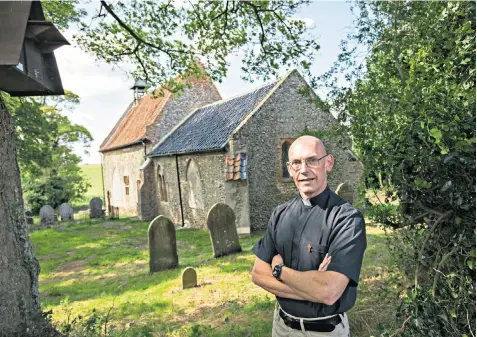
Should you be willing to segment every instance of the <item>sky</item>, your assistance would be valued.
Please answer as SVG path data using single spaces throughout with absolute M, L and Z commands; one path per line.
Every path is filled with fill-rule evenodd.
M 73 45 L 58 48 L 55 53 L 64 88 L 80 95 L 81 102 L 72 113 L 66 113 L 72 121 L 86 127 L 91 133 L 94 139 L 89 149 L 85 149 L 79 145 L 75 147 L 75 152 L 82 157 L 82 164 L 101 164 L 101 156 L 97 149 L 113 127 L 133 98 L 133 93 L 130 89 L 135 82 L 124 70 L 96 61 L 94 57 L 85 53 L 73 44 L 72 31 L 67 31 L 63 34 Z M 352 23 L 352 15 L 349 2 L 341 1 L 317 1 L 304 8 L 295 16 L 304 20 L 313 36 L 317 38 L 321 48 L 312 66 L 312 75 L 319 75 L 329 70 L 339 53 L 339 45 L 349 31 Z M 238 57 L 231 57 L 228 75 L 221 83 L 215 83 L 220 93 L 224 99 L 243 93 L 264 84 L 261 80 L 251 83 L 241 80 L 240 62 Z M 90 6 L 99 8 L 99 1 L 93 1 Z

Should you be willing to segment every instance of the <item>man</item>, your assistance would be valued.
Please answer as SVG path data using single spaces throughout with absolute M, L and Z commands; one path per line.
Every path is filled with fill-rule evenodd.
M 365 225 L 361 213 L 327 187 L 327 174 L 332 170 L 334 163 L 333 155 L 327 153 L 321 140 L 310 136 L 304 136 L 297 139 L 290 147 L 287 168 L 299 191 L 297 197 L 278 207 L 273 211 L 264 236 L 253 248 L 256 258 L 252 273 L 253 282 L 276 296 L 278 304 L 274 316 L 272 337 L 296 336 L 349 336 L 349 328 L 346 313 L 355 303 L 362 260 L 366 246 Z

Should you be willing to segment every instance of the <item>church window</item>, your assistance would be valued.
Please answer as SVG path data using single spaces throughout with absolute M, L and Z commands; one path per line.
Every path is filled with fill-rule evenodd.
M 157 174 L 159 189 L 159 197 L 160 201 L 164 201 L 167 202 L 168 200 L 166 185 L 164 175 L 162 172 L 160 165 L 158 168 L 158 176 Z
M 129 176 L 124 176 L 123 179 L 125 186 L 125 195 L 129 195 Z
M 294 139 L 287 138 L 285 139 L 281 139 L 280 142 L 280 177 L 282 182 L 287 182 L 292 181 L 292 179 L 288 171 L 287 166 L 287 162 L 289 161 L 288 154 L 291 144 L 293 143 Z

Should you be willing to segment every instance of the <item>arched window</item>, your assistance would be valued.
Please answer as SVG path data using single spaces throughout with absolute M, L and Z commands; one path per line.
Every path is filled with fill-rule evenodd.
M 188 193 L 187 197 L 189 206 L 194 209 L 204 209 L 204 199 L 202 181 L 200 177 L 200 172 L 199 167 L 196 162 L 192 159 L 190 159 L 187 165 L 186 172 L 186 176 L 188 187 Z
M 288 154 L 289 149 L 291 144 L 291 141 L 286 140 L 285 142 L 284 140 L 281 146 L 281 158 L 282 178 L 285 179 L 289 179 L 291 178 L 287 168 L 287 162 L 289 161 Z
M 168 201 L 166 185 L 163 171 L 162 170 L 161 166 L 158 166 L 157 173 L 158 171 L 157 177 L 159 188 L 159 197 L 160 201 L 164 201 L 166 202 Z

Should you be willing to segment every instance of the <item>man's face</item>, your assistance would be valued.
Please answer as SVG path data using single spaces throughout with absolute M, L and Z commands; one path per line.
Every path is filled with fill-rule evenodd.
M 289 153 L 289 162 L 287 166 L 290 176 L 292 176 L 297 187 L 302 196 L 306 198 L 311 198 L 323 192 L 327 185 L 327 172 L 330 172 L 334 162 L 332 154 L 322 158 L 327 154 L 321 142 L 313 139 L 298 139 L 291 147 Z M 301 163 L 301 167 L 294 171 L 292 163 Z M 313 161 L 315 167 L 310 167 L 306 165 L 305 160 L 309 161 L 311 166 L 313 166 Z M 320 158 L 322 159 L 315 163 Z

